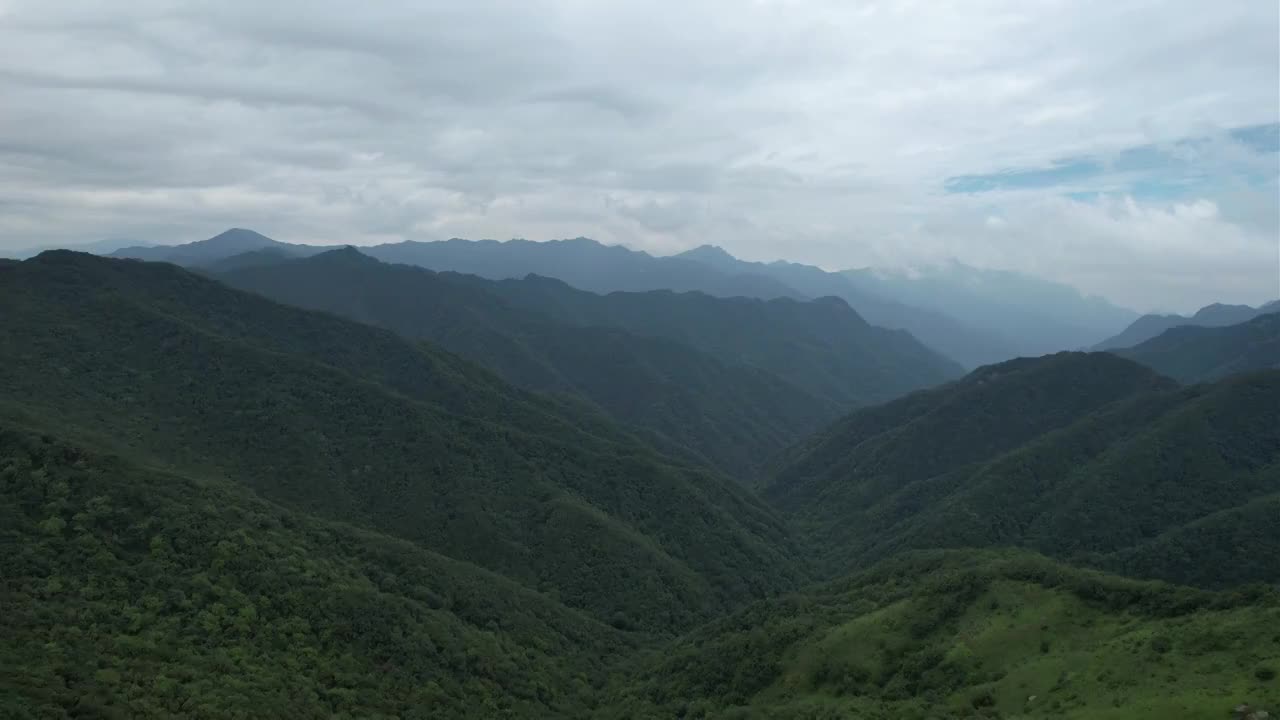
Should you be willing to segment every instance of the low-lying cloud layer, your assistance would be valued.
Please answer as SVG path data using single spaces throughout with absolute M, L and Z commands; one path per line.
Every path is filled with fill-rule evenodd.
M 544 1 L 387 2 L 51 2 L 0 0 L 0 249 L 118 237 L 167 242 L 192 241 L 237 224 L 290 241 L 369 243 L 407 238 L 588 236 L 662 254 L 712 242 L 748 259 L 790 258 L 831 268 L 931 263 L 953 257 L 972 264 L 1034 272 L 1141 309 L 1189 310 L 1213 300 L 1260 302 L 1280 296 L 1280 10 L 1274 2 L 1012 0 L 897 2 L 695 0 L 683 3 Z

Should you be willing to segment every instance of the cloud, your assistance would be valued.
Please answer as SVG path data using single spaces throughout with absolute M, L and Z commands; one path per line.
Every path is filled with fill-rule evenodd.
M 694 0 L 677 4 L 567 0 L 428 2 L 390 0 L 359 7 L 335 0 L 78 2 L 3 1 L 0 16 L 0 249 L 123 236 L 174 243 L 209 236 L 229 226 L 250 226 L 286 240 L 366 243 L 404 238 L 588 236 L 664 253 L 713 242 L 749 259 L 789 258 L 835 268 L 875 264 L 902 266 L 953 257 L 975 265 L 1037 272 L 1145 308 L 1189 309 L 1213 300 L 1258 302 L 1280 294 L 1277 161 L 1273 130 L 1280 121 L 1280 11 L 1274 3 L 1205 4 L 1191 0 L 891 2 Z

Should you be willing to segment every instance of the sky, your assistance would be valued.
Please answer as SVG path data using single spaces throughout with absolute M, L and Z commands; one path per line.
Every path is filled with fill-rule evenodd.
M 908 0 L 458 1 L 220 0 L 216 2 L 0 0 L 0 250 L 123 238 L 146 242 L 189 242 L 239 225 L 291 242 L 367 244 L 405 239 L 589 237 L 663 255 L 710 243 L 748 260 L 790 259 L 826 267 L 921 268 L 953 260 L 1058 280 L 1140 311 L 1189 311 L 1213 301 L 1257 303 L 1280 297 L 1280 4 L 1270 0 Z

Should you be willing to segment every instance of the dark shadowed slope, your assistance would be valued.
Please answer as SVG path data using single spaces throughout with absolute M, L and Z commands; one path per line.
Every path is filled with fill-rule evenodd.
M 1181 531 L 1184 527 L 1280 491 L 1280 371 L 1234 377 L 1215 385 L 1182 390 L 1137 364 L 1104 354 L 1063 354 L 983 368 L 958 383 L 854 414 L 797 451 L 765 495 L 805 524 L 812 544 L 823 549 L 827 565 L 835 570 L 911 548 L 1017 545 L 1064 558 L 1111 566 L 1109 557 Z M 1220 585 L 1266 579 L 1243 546 L 1217 545 L 1143 568 L 1125 561 L 1126 572 L 1178 581 Z M 1241 558 L 1207 574 L 1201 566 L 1223 553 Z M 1263 530 L 1263 544 L 1273 545 L 1277 533 Z
M 907 333 L 871 326 L 839 298 L 829 297 L 805 302 L 784 298 L 767 301 L 749 298 L 716 298 L 703 293 L 678 293 L 663 291 L 599 295 L 577 290 L 556 279 L 530 276 L 521 280 L 505 280 L 489 288 L 513 305 L 538 311 L 559 321 L 585 326 L 612 326 L 638 334 L 670 339 L 702 350 L 727 363 L 747 365 L 767 371 L 816 396 L 829 399 L 847 408 L 879 402 L 959 376 L 962 368 L 919 343 Z
M 0 301 L 7 311 L 0 327 L 0 410 L 37 427 L 201 477 L 234 477 L 271 501 L 385 532 L 493 570 L 618 625 L 668 630 L 704 618 L 742 600 L 775 592 L 803 577 L 784 527 L 761 503 L 723 478 L 657 455 L 602 418 L 580 413 L 512 388 L 469 362 L 387 332 L 320 313 L 290 308 L 167 265 L 106 259 L 56 251 L 0 270 Z
M 1215 304 L 1202 308 L 1190 317 L 1178 315 L 1144 315 L 1136 320 L 1122 332 L 1093 346 L 1093 350 L 1111 350 L 1134 347 L 1146 341 L 1157 337 L 1167 330 L 1182 326 L 1219 327 L 1244 323 L 1262 314 L 1280 312 L 1280 301 L 1275 301 L 1256 308 L 1244 305 L 1233 305 Z
M 1144 364 L 1163 374 L 1185 383 L 1217 380 L 1231 374 L 1266 368 L 1280 368 L 1280 311 L 1261 315 L 1240 324 L 1221 327 L 1181 326 L 1172 328 L 1153 338 L 1131 348 L 1116 350 L 1117 354 Z
M 230 285 L 301 307 L 329 311 L 358 321 L 385 327 L 411 338 L 425 339 L 491 368 L 511 382 L 533 390 L 572 394 L 588 400 L 615 418 L 657 433 L 661 440 L 687 448 L 741 482 L 756 481 L 763 466 L 774 454 L 849 409 L 833 398 L 818 398 L 764 370 L 741 363 L 723 362 L 690 346 L 659 338 L 638 336 L 616 328 L 575 326 L 550 320 L 520 303 L 509 303 L 489 292 L 492 281 L 441 274 L 413 266 L 384 264 L 349 248 L 290 262 L 261 262 L 252 257 L 228 271 L 216 277 Z M 580 292 L 583 300 L 598 296 Z

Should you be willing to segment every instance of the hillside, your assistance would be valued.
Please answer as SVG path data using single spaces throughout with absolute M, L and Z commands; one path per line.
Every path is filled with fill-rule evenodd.
M 761 502 L 722 477 L 657 454 L 603 418 L 513 389 L 489 373 L 450 354 L 330 315 L 293 309 L 167 265 L 105 259 L 70 252 L 51 252 L 0 270 L 0 304 L 12 311 L 0 328 L 0 415 L 22 420 L 24 425 L 198 478 L 234 478 L 270 501 L 413 541 L 422 547 L 487 568 L 619 626 L 669 631 L 711 616 L 748 599 L 769 595 L 806 577 L 785 527 Z
M 1209 327 L 1186 325 L 1172 328 L 1151 339 L 1130 348 L 1115 350 L 1117 354 L 1148 366 L 1163 374 L 1185 383 L 1191 383 L 1217 380 L 1232 374 L 1270 368 L 1280 368 L 1280 312 L 1260 315 L 1239 324 L 1220 327 Z
M 811 546 L 823 548 L 824 564 L 834 572 L 908 549 L 1016 545 L 1058 557 L 1107 567 L 1122 566 L 1133 575 L 1217 586 L 1270 579 L 1274 573 L 1252 554 L 1277 550 L 1275 529 L 1263 526 L 1250 534 L 1257 542 L 1234 544 L 1231 533 L 1215 535 L 1217 543 L 1191 547 L 1175 538 L 1215 516 L 1280 491 L 1280 371 L 1237 376 L 1217 384 L 1182 390 L 1138 365 L 1106 354 L 1066 354 L 982 368 L 960 382 L 852 415 L 794 453 L 766 490 L 766 497 L 804 524 Z M 1145 566 L 1122 560 L 1145 546 L 1149 557 L 1158 546 L 1183 553 Z
M 226 283 L 291 305 L 326 311 L 431 342 L 488 367 L 513 383 L 532 390 L 570 394 L 586 399 L 616 419 L 655 432 L 661 439 L 688 449 L 744 484 L 757 479 L 766 460 L 853 406 L 807 392 L 762 369 L 735 362 L 724 362 L 685 344 L 604 327 L 584 327 L 554 322 L 523 302 L 506 302 L 489 291 L 495 283 L 407 266 L 381 263 L 348 247 L 292 262 L 272 262 L 259 256 L 236 262 L 240 255 L 222 262 L 237 265 L 215 277 Z M 580 292 L 576 299 L 585 304 L 598 296 Z
M 1139 318 L 1117 335 L 1109 338 L 1093 346 L 1092 350 L 1113 350 L 1133 347 L 1157 337 L 1166 331 L 1181 326 L 1220 327 L 1243 323 L 1263 314 L 1280 312 L 1280 301 L 1275 301 L 1255 308 L 1250 306 L 1215 304 L 1202 308 L 1190 317 L 1178 315 L 1145 315 Z
M 805 302 L 788 299 L 717 298 L 706 294 L 653 291 L 643 293 L 617 292 L 600 295 L 575 289 L 556 279 L 531 276 L 482 285 L 515 306 L 537 311 L 556 320 L 580 326 L 603 326 L 620 328 L 639 335 L 665 338 L 701 350 L 728 364 L 740 364 L 766 371 L 814 396 L 828 399 L 847 409 L 885 401 L 960 376 L 961 367 L 929 349 L 907 334 L 870 325 L 842 300 L 833 296 Z M 472 278 L 459 277 L 459 281 L 477 282 Z
M 585 716 L 607 661 L 634 647 L 635 639 L 505 578 L 397 539 L 302 514 L 263 500 L 242 485 L 226 479 L 199 480 L 145 467 L 5 424 L 0 427 L 0 534 L 7 551 L 0 555 L 0 592 L 6 609 L 0 616 L 0 714 L 6 718 L 81 717 L 391 717 L 416 706 L 448 717 Z
M 934 552 L 901 557 L 837 583 L 752 606 L 698 630 L 640 664 L 611 692 L 608 717 L 654 720 L 671 717 L 800 720 L 1009 717 L 1132 720 L 1231 717 L 1236 706 L 1251 702 L 1255 708 L 1280 708 L 1280 689 L 1275 678 L 1280 659 L 1280 598 L 1272 591 L 1214 594 L 1071 569 L 1036 556 L 1017 554 Z

